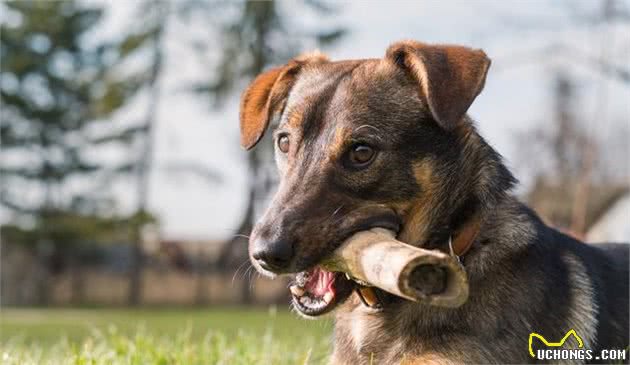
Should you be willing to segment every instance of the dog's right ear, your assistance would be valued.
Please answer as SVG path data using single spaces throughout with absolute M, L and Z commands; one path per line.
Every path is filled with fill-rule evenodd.
M 274 112 L 278 109 L 280 103 L 286 98 L 294 80 L 294 76 L 297 71 L 295 65 L 287 65 L 275 68 L 265 72 L 260 75 L 250 84 L 241 97 L 240 110 L 240 120 L 241 146 L 248 150 L 255 146 L 262 137 Z
M 322 54 L 315 52 L 300 56 L 283 66 L 272 69 L 261 74 L 250 84 L 241 97 L 240 108 L 240 120 L 241 146 L 247 150 L 253 148 L 263 136 L 271 120 L 276 113 L 282 110 L 291 89 L 301 68 L 307 63 L 322 62 L 329 60 Z

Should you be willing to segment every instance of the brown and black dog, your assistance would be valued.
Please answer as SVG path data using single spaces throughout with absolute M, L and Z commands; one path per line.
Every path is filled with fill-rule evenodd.
M 281 176 L 280 186 L 269 208 L 253 230 L 249 246 L 251 261 L 265 275 L 295 274 L 296 284 L 292 287 L 293 307 L 306 317 L 314 317 L 336 309 L 332 364 L 465 363 L 515 363 L 536 362 L 527 349 L 530 333 L 538 333 L 549 341 L 558 341 L 572 328 L 592 353 L 575 362 L 594 362 L 601 349 L 625 349 L 628 345 L 628 245 L 586 245 L 545 225 L 536 215 L 509 192 L 516 182 L 499 155 L 477 132 L 466 111 L 483 88 L 490 61 L 482 51 L 459 46 L 431 45 L 406 40 L 390 46 L 384 58 L 332 62 L 320 54 L 305 55 L 260 75 L 243 94 L 241 106 L 241 144 L 248 149 L 254 147 L 269 127 L 274 129 L 275 156 Z M 326 272 L 316 265 L 353 233 L 379 226 L 396 232 L 399 240 L 416 246 L 448 251 L 448 242 L 472 231 L 470 247 L 462 258 L 470 283 L 470 299 L 459 308 L 432 307 L 404 300 L 379 291 L 380 309 L 364 305 L 353 292 L 355 285 L 341 273 Z

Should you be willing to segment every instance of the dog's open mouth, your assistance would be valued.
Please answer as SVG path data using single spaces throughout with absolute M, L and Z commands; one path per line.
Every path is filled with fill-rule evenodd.
M 314 317 L 322 315 L 331 311 L 338 305 L 345 301 L 352 293 L 357 284 L 352 280 L 348 279 L 345 273 L 328 271 L 319 266 L 315 266 L 308 270 L 297 273 L 295 277 L 295 281 L 290 287 L 290 291 L 292 295 L 292 302 L 295 309 L 303 315 L 309 317 Z M 378 227 L 393 231 L 398 232 L 400 228 L 400 223 L 398 217 L 392 211 L 388 211 L 379 215 L 373 213 L 358 224 L 354 224 L 350 230 L 344 235 L 340 235 L 345 238 L 339 242 L 342 242 L 356 233 Z
M 333 309 L 347 298 L 351 294 L 354 283 L 346 278 L 344 273 L 326 271 L 317 265 L 313 269 L 296 274 L 295 281 L 290 287 L 293 305 L 301 314 L 314 317 L 325 314 Z

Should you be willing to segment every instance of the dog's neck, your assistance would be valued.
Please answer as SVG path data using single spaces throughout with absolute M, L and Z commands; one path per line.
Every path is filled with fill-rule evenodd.
M 446 187 L 436 195 L 422 198 L 431 201 L 430 206 L 426 208 L 426 201 L 421 202 L 425 207 L 422 213 L 423 219 L 416 219 L 409 217 L 409 224 L 417 227 L 408 227 L 409 233 L 401 235 L 402 240 L 411 244 L 428 249 L 439 249 L 447 253 L 449 238 L 454 239 L 471 226 L 479 230 L 486 217 L 494 211 L 495 207 L 509 196 L 509 192 L 516 181 L 504 164 L 501 157 L 477 132 L 472 121 L 468 120 L 453 131 L 454 138 L 452 142 L 456 149 L 456 153 L 459 157 L 454 164 L 439 164 L 442 168 L 434 172 L 434 176 L 438 179 L 435 183 Z

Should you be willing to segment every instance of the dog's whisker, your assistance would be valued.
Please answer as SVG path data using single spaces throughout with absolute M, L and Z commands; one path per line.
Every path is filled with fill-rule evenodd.
M 239 265 L 232 278 L 231 285 L 234 286 L 234 282 L 237 277 L 238 277 L 239 271 L 243 269 L 244 265 L 248 264 L 249 262 L 250 267 L 253 267 L 253 265 L 251 265 L 251 263 L 249 259 L 246 259 L 244 262 Z
M 249 272 L 248 283 L 249 281 L 249 286 L 248 290 L 253 293 L 254 291 L 255 279 L 261 277 L 261 275 L 255 270 L 250 270 Z
M 331 219 L 343 208 L 344 204 L 341 204 L 338 208 L 334 210 L 334 211 L 330 217 L 329 219 Z
M 350 213 L 346 214 L 345 214 L 332 222 L 331 224 L 334 225 L 342 221 L 348 217 L 349 215 L 350 217 Z M 361 209 L 367 209 L 374 206 L 369 205 L 371 206 L 365 206 L 358 208 Z M 356 210 L 353 212 L 355 213 L 358 211 Z
M 253 267 L 253 265 L 249 265 L 246 270 L 241 272 L 241 273 L 237 279 L 244 280 L 246 277 L 248 273 Z
M 374 126 L 366 124 L 364 124 L 354 129 L 354 132 L 358 132 L 360 130 L 364 128 L 370 128 L 378 132 L 381 130 Z
M 249 283 L 249 291 L 253 293 L 254 291 L 254 287 L 256 283 L 255 276 L 254 278 L 250 278 Z
M 343 220 L 346 217 L 340 217 L 335 220 L 330 223 L 333 225 L 335 225 Z
M 243 278 L 245 278 L 250 272 L 253 268 L 253 265 L 251 265 L 251 267 L 250 265 L 244 273 Z

